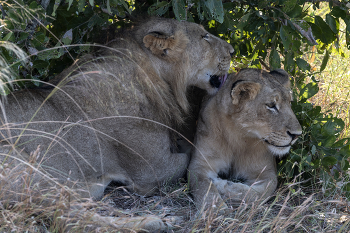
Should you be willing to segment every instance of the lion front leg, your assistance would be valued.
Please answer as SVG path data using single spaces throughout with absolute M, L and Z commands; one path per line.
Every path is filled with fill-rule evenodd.
M 262 180 L 258 180 L 254 182 L 246 182 L 248 183 L 253 183 L 250 185 L 243 183 L 235 183 L 231 181 L 219 178 L 215 178 L 217 179 L 213 179 L 213 183 L 222 197 L 222 198 L 227 199 L 234 204 L 240 204 L 242 201 L 246 203 L 251 203 L 258 200 L 263 201 L 263 199 L 271 195 L 276 187 L 277 183 L 274 179 Z
M 188 177 L 190 189 L 196 205 L 199 208 L 203 207 L 205 209 L 215 208 L 216 209 L 226 209 L 227 207 L 216 186 L 212 181 L 210 178 L 203 174 L 198 173 L 190 166 L 188 174 Z
M 138 232 L 145 232 L 143 231 L 150 232 L 161 232 L 169 230 L 172 227 L 171 224 L 164 221 L 160 218 L 156 216 L 150 215 L 148 215 L 140 217 L 110 217 L 102 216 L 98 214 L 94 214 L 92 218 L 92 220 L 101 224 L 102 225 L 107 225 L 115 228 L 118 229 L 132 230 Z

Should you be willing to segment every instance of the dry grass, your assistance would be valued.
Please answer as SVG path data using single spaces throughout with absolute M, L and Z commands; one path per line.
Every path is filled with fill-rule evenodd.
M 111 187 L 105 191 L 105 196 L 101 202 L 96 202 L 89 200 L 81 202 L 71 198 L 76 193 L 63 186 L 58 186 L 40 193 L 36 200 L 35 195 L 36 183 L 30 183 L 33 167 L 29 167 L 29 171 L 20 170 L 16 178 L 27 182 L 31 185 L 22 191 L 26 197 L 25 201 L 12 201 L 6 205 L 3 201 L 7 195 L 4 183 L 1 181 L 12 168 L 7 168 L 8 164 L 1 164 L 0 171 L 0 215 L 0 232 L 109 232 L 116 232 L 120 230 L 105 222 L 96 222 L 94 218 L 95 214 L 108 217 L 132 219 L 130 217 L 141 217 L 149 215 L 159 216 L 166 222 L 172 226 L 168 232 L 347 232 L 350 227 L 350 217 L 349 202 L 337 190 L 333 190 L 332 194 L 325 196 L 320 188 L 306 188 L 298 183 L 282 185 L 276 192 L 275 196 L 270 198 L 265 204 L 255 203 L 251 205 L 243 204 L 237 208 L 232 207 L 224 213 L 211 209 L 199 213 L 195 207 L 188 191 L 187 183 L 183 181 L 176 186 L 163 186 L 156 196 L 145 197 L 130 193 L 121 187 Z M 50 200 L 51 205 L 42 205 Z M 35 157 L 35 152 L 31 157 Z
M 324 71 L 315 75 L 316 79 L 319 80 L 319 87 L 320 89 L 316 96 L 311 99 L 311 102 L 322 107 L 323 112 L 331 113 L 335 116 L 343 119 L 345 123 L 345 128 L 343 133 L 343 137 L 350 137 L 350 96 L 350 51 L 347 49 L 345 37 L 344 33 L 339 39 L 339 48 L 331 47 L 332 51 L 327 65 Z M 324 56 L 324 54 L 317 54 L 315 47 L 309 55 L 308 60 L 315 68 L 315 70 L 319 69 L 321 63 Z M 343 22 L 340 26 L 344 32 L 345 29 L 345 25 Z
M 302 188 L 299 183 L 284 185 L 278 189 L 273 197 L 263 204 L 258 202 L 248 205 L 243 204 L 237 208 L 232 207 L 224 213 L 211 209 L 199 213 L 195 207 L 187 191 L 187 184 L 183 183 L 175 187 L 163 187 L 158 195 L 150 197 L 139 196 L 135 194 L 131 194 L 121 188 L 112 189 L 108 190 L 109 194 L 104 198 L 103 202 L 118 208 L 127 211 L 135 216 L 150 214 L 161 216 L 173 226 L 169 232 L 347 232 L 350 227 L 350 214 L 349 203 L 342 197 L 335 194 L 331 197 L 326 198 L 318 189 Z
M 303 184 L 295 182 L 283 185 L 265 203 L 257 202 L 250 205 L 242 204 L 238 207 L 231 207 L 223 212 L 217 212 L 217 209 L 210 209 L 198 212 L 189 194 L 187 184 L 184 180 L 176 185 L 165 185 L 159 190 L 157 195 L 146 197 L 130 193 L 122 187 L 112 184 L 105 192 L 105 196 L 101 201 L 97 202 L 87 199 L 83 201 L 71 198 L 77 194 L 63 186 L 53 186 L 48 190 L 44 190 L 39 193 L 35 192 L 38 183 L 32 182 L 33 167 L 25 166 L 29 169 L 21 168 L 19 173 L 14 166 L 9 169 L 10 163 L 3 163 L 0 169 L 0 195 L 1 205 L 0 232 L 117 232 L 121 230 L 105 221 L 96 221 L 96 215 L 104 217 L 111 217 L 117 221 L 124 219 L 132 219 L 131 217 L 159 216 L 171 226 L 167 232 L 347 232 L 350 227 L 350 214 L 349 203 L 344 197 L 340 196 L 338 190 L 333 190 L 325 197 L 318 187 L 307 187 Z M 24 199 L 5 203 L 7 187 L 3 180 L 9 175 L 12 170 L 16 178 L 30 185 L 17 192 L 23 194 Z M 35 151 L 30 157 L 30 164 L 34 164 L 33 160 L 36 156 Z M 133 230 L 122 229 L 122 232 L 133 232 Z
M 110 187 L 106 190 L 104 199 L 100 202 L 86 201 L 82 204 L 66 199 L 62 199 L 50 207 L 43 208 L 40 204 L 32 202 L 14 202 L 5 209 L 1 209 L 0 232 L 107 232 L 115 232 L 119 230 L 101 222 L 92 221 L 92 216 L 96 213 L 102 216 L 125 217 L 145 216 L 150 214 L 159 216 L 165 221 L 172 225 L 168 232 L 347 232 L 350 228 L 350 214 L 349 203 L 335 192 L 332 197 L 325 197 L 318 189 L 306 188 L 297 183 L 281 186 L 276 192 L 274 196 L 269 198 L 265 204 L 257 202 L 250 205 L 241 204 L 238 208 L 232 208 L 220 213 L 213 209 L 206 210 L 199 213 L 195 207 L 189 195 L 186 183 L 181 183 L 176 186 L 164 186 L 157 195 L 150 197 L 145 197 L 130 193 L 121 187 Z M 79 211 L 78 207 L 72 216 L 63 215 L 63 210 L 67 208 L 75 209 L 74 205 L 79 206 L 83 205 L 87 211 Z M 122 232 L 129 232 L 125 228 Z M 62 190 L 55 190 L 61 193 Z
M 345 129 L 342 137 L 350 137 L 350 121 L 349 123 L 350 115 L 349 107 L 350 105 L 350 98 L 349 94 L 350 86 L 350 70 L 348 65 L 350 62 L 349 58 L 340 59 L 338 56 L 332 56 L 330 62 L 330 66 L 326 68 L 325 72 L 319 75 L 320 85 L 319 84 L 320 90 L 317 95 L 312 98 L 311 102 L 322 107 L 325 112 L 333 113 L 332 114 L 337 117 L 342 118 L 345 123 Z

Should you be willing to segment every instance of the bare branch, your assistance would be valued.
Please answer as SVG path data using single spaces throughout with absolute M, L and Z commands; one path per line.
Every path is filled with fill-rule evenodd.
M 318 44 L 314 38 L 313 34 L 312 33 L 311 27 L 310 26 L 306 32 L 302 27 L 301 27 L 297 24 L 291 21 L 290 21 L 293 25 L 300 33 L 301 35 L 305 37 L 308 41 L 314 45 L 318 45 Z

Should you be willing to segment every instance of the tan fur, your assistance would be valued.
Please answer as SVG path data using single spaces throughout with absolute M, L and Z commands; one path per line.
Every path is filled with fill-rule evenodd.
M 209 82 L 212 75 L 224 75 L 228 70 L 233 49 L 228 43 L 212 35 L 202 38 L 208 33 L 200 25 L 168 19 L 154 18 L 122 34 L 107 46 L 94 53 L 83 57 L 71 67 L 53 80 L 59 84 L 52 90 L 25 90 L 13 93 L 1 104 L 2 115 L 1 139 L 5 145 L 0 156 L 1 161 L 5 161 L 9 155 L 11 162 L 23 164 L 16 171 L 24 170 L 28 167 L 38 169 L 32 177 L 34 183 L 40 183 L 38 190 L 61 185 L 72 187 L 79 192 L 82 197 L 101 198 L 105 187 L 112 181 L 116 181 L 124 185 L 129 189 L 140 194 L 150 195 L 162 184 L 176 180 L 184 175 L 189 162 L 189 155 L 184 153 L 172 153 L 170 131 L 167 127 L 175 128 L 183 122 L 183 116 L 188 110 L 188 102 L 186 96 L 186 88 L 193 85 L 206 90 L 213 95 L 217 90 Z M 40 149 L 32 165 L 25 164 L 24 152 L 29 153 L 36 150 L 40 144 Z M 2 180 L 2 188 L 6 182 L 14 191 L 21 189 L 21 181 L 14 182 Z M 20 200 L 26 197 L 17 193 L 13 197 Z
M 247 203 L 270 196 L 277 186 L 277 180 L 275 156 L 281 156 L 289 152 L 290 147 L 301 133 L 301 127 L 290 106 L 291 97 L 289 76 L 285 71 L 279 70 L 268 72 L 256 69 L 245 69 L 236 74 L 231 74 L 219 93 L 207 101 L 201 112 L 196 135 L 195 143 L 196 149 L 190 162 L 188 175 L 191 191 L 198 207 L 215 205 L 219 207 L 227 207 L 223 200 L 227 199 L 232 204 L 238 204 L 243 201 Z M 231 181 L 241 179 L 242 183 Z
M 184 50 L 189 42 L 189 41 L 186 35 L 181 31 L 175 32 L 175 35 L 171 36 L 161 35 L 155 33 L 147 35 L 143 38 L 143 41 L 145 45 L 145 47 L 150 49 L 154 55 L 161 56 L 165 58 L 166 59 L 167 57 L 172 58 L 172 59 L 175 63 L 180 57 L 174 56 L 176 54 L 180 54 L 185 51 Z

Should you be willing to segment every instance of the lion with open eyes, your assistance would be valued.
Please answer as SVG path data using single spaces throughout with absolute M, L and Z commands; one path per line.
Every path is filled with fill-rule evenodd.
M 25 195 L 22 190 L 30 190 L 30 194 L 64 184 L 77 190 L 81 197 L 101 198 L 106 187 L 110 182 L 115 181 L 132 191 L 142 195 L 151 195 L 162 184 L 175 181 L 186 174 L 190 155 L 172 150 L 173 138 L 171 129 L 176 129 L 183 124 L 184 117 L 190 108 L 185 90 L 192 85 L 205 90 L 210 94 L 215 94 L 226 78 L 234 48 L 225 41 L 218 38 L 209 33 L 200 25 L 193 23 L 161 18 L 152 18 L 124 33 L 106 46 L 102 46 L 97 52 L 85 56 L 54 79 L 56 85 L 51 88 L 19 91 L 10 95 L 0 105 L 2 126 L 0 130 L 2 142 L 0 161 L 18 168 L 6 174 L 6 179 L 0 179 L 1 191 L 0 196 L 21 200 L 32 198 Z M 16 172 L 33 168 L 35 172 L 30 172 L 33 181 L 24 184 Z M 28 154 L 37 150 L 39 145 L 40 149 L 34 161 L 29 162 Z
M 301 126 L 291 108 L 291 101 L 290 82 L 288 74 L 282 69 L 269 72 L 256 69 L 244 69 L 236 74 L 230 74 L 228 80 L 217 94 L 209 99 L 201 111 L 198 123 L 195 142 L 196 149 L 193 154 L 189 167 L 188 175 L 191 191 L 198 207 L 204 205 L 209 206 L 216 203 L 225 207 L 224 199 L 230 199 L 231 203 L 251 202 L 271 195 L 277 186 L 277 177 L 275 156 L 282 156 L 289 152 L 291 146 L 302 132 Z M 235 183 L 230 180 L 239 180 L 243 183 Z

